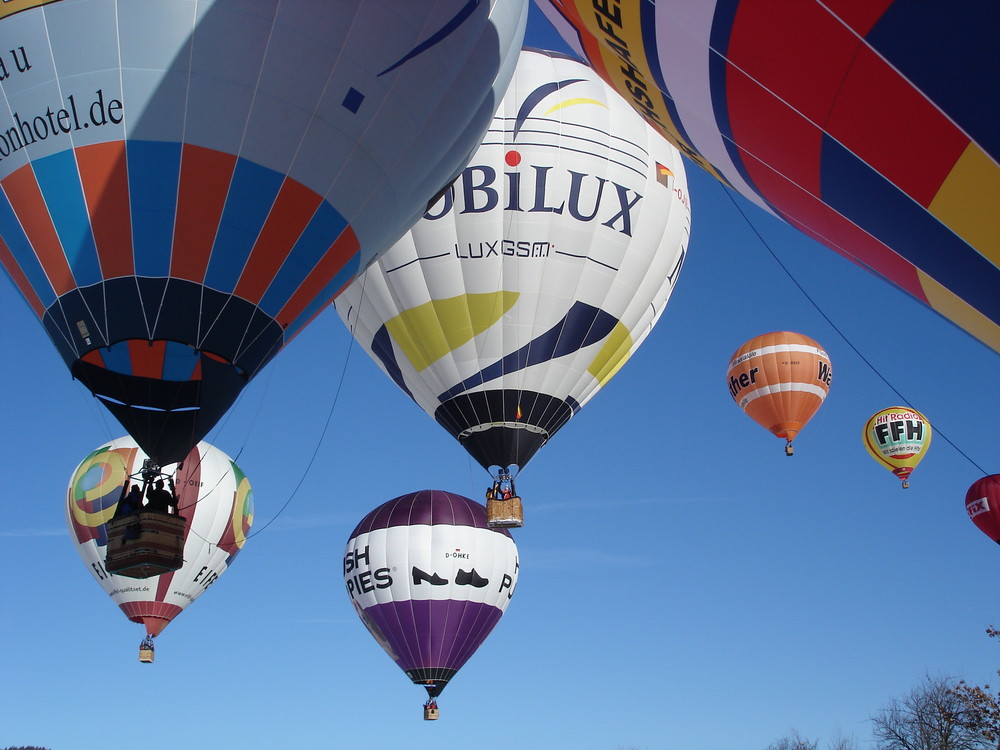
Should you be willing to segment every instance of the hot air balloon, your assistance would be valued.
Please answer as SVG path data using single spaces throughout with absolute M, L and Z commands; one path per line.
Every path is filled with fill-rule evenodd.
M 152 639 L 223 574 L 244 545 L 253 519 L 253 496 L 249 481 L 239 467 L 220 450 L 202 441 L 185 458 L 182 465 L 162 467 L 176 487 L 178 516 L 183 518 L 183 565 L 177 570 L 138 580 L 110 573 L 105 565 L 110 525 L 115 517 L 131 478 L 139 474 L 148 458 L 133 439 L 124 437 L 105 444 L 86 457 L 75 470 L 68 486 L 66 514 L 71 537 L 88 570 L 129 619 L 145 626 L 147 637 L 139 651 L 141 661 L 153 661 Z
M 858 3 L 805 0 L 794 2 L 627 0 L 599 4 L 585 0 L 535 0 L 569 45 L 683 153 L 749 200 L 866 269 L 901 288 L 994 349 L 1000 352 L 1000 229 L 994 210 L 1000 199 L 1000 137 L 989 101 L 1000 85 L 1000 67 L 995 64 L 993 30 L 1000 26 L 1000 7 L 995 3 L 964 3 L 958 8 L 901 0 Z
M 901 405 L 876 412 L 866 423 L 863 433 L 863 442 L 870 455 L 878 462 L 902 480 L 902 485 L 904 489 L 909 487 L 908 479 L 912 471 L 923 458 L 931 442 L 932 433 L 931 426 L 926 417 L 916 410 Z
M 505 611 L 517 585 L 519 564 L 516 546 L 508 531 L 488 529 L 484 506 L 459 495 L 439 490 L 424 490 L 392 499 L 367 514 L 352 532 L 345 551 L 343 567 L 346 590 L 354 608 L 372 636 L 413 682 L 426 688 L 425 719 L 438 719 L 437 696 L 484 641 Z
M 525 0 L 444 0 L 434 3 L 295 0 L 159 0 L 153 3 L 116 0 L 27 0 L 4 4 L 0 16 L 0 83 L 5 113 L 0 119 L 0 261 L 46 330 L 72 374 L 109 409 L 157 465 L 179 462 L 206 435 L 249 380 L 365 266 L 394 242 L 423 212 L 429 199 L 455 176 L 478 145 L 513 71 L 526 19 Z
M 966 495 L 965 506 L 970 518 L 976 526 L 995 542 L 1000 543 L 1000 475 L 990 475 L 981 478 L 971 485 Z
M 830 358 L 815 340 L 798 333 L 782 331 L 757 336 L 744 343 L 731 357 L 727 377 L 730 394 L 743 411 L 755 421 L 778 437 L 786 440 L 785 453 L 790 456 L 794 453 L 792 441 L 817 411 L 827 396 L 832 378 Z
M 370 356 L 415 401 L 495 477 L 488 506 L 494 526 L 520 526 L 520 502 L 505 515 L 493 514 L 493 499 L 510 490 L 517 471 L 622 367 L 661 316 L 680 272 L 687 249 L 692 218 L 681 156 L 585 65 L 554 53 L 526 50 L 521 53 L 511 85 L 482 144 L 458 180 L 387 254 L 354 281 L 335 303 L 338 313 Z

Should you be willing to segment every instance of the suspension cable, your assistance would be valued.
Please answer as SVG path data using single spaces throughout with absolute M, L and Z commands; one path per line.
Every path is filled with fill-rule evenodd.
M 814 308 L 853 351 L 904 404 L 911 404 L 910 400 L 904 397 L 900 392 L 857 347 L 850 339 L 834 322 L 799 282 L 788 268 L 781 260 L 767 241 L 752 223 L 749 217 L 734 197 L 731 190 L 719 181 L 720 187 L 725 193 L 733 205 L 767 251 L 778 265 Z M 986 477 L 988 473 L 960 448 L 938 427 L 933 425 L 934 432 Z

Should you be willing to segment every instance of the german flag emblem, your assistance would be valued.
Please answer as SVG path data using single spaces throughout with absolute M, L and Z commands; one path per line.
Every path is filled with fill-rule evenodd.
M 674 173 L 667 167 L 657 162 L 656 165 L 656 173 L 657 181 L 665 187 L 668 187 L 668 178 L 673 177 Z

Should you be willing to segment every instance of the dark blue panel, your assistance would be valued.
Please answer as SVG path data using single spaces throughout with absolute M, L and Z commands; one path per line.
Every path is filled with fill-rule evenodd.
M 997 125 L 995 98 L 1000 90 L 1000 65 L 997 53 L 997 34 L 1000 29 L 1000 4 L 994 0 L 954 0 L 944 3 L 927 0 L 895 0 L 866 37 L 866 41 L 939 107 L 991 155 L 1000 155 L 1000 129 Z
M 406 385 L 396 359 L 391 337 L 387 329 L 384 325 L 376 332 L 371 344 L 372 352 L 395 383 L 409 396 L 413 398 L 412 394 Z
M 748 185 L 753 186 L 754 184 L 743 164 L 741 154 L 734 144 L 728 110 L 727 74 L 728 70 L 728 48 L 739 0 L 717 0 L 710 37 L 710 49 L 705 51 L 709 56 L 709 68 L 710 90 L 716 124 L 732 162 Z
M 13 256 L 16 263 L 45 308 L 49 308 L 56 299 L 55 293 L 11 206 L 4 195 L 0 202 L 0 235 Z
M 168 277 L 176 210 L 181 153 L 181 144 L 175 143 L 128 141 L 126 147 L 136 276 Z
M 438 397 L 443 402 L 467 390 L 500 377 L 506 373 L 510 373 L 563 356 L 573 353 L 606 337 L 619 321 L 613 316 L 598 308 L 576 301 L 561 321 L 520 349 L 503 357 L 500 361 L 486 367 L 478 373 L 453 387 Z
M 33 162 L 35 176 L 77 286 L 83 287 L 98 283 L 102 280 L 102 273 L 91 228 L 89 214 L 83 192 L 74 152 L 70 151 L 61 151 Z
M 100 351 L 105 368 L 113 372 L 128 375 L 132 375 L 132 365 L 129 350 L 128 342 L 120 342 Z
M 310 220 L 262 297 L 259 305 L 263 311 L 275 317 L 301 285 L 308 275 L 323 258 L 347 227 L 347 222 L 328 202 L 324 201 Z M 329 301 L 329 297 L 324 297 L 321 304 Z
M 174 381 L 191 380 L 200 358 L 199 353 L 191 347 L 184 344 L 167 341 L 163 369 L 163 379 Z
M 307 306 L 301 314 L 287 326 L 285 337 L 287 341 L 295 336 L 300 329 L 304 326 L 325 306 L 330 303 L 336 293 L 352 281 L 359 271 L 360 263 L 360 252 L 354 254 L 326 286 Z
M 273 205 L 284 178 L 282 174 L 240 158 L 236 165 L 206 274 L 204 285 L 227 294 L 233 292 L 263 226 Z
M 839 213 L 852 218 L 855 223 L 974 307 L 995 323 L 1000 324 L 1000 270 L 988 261 L 918 204 L 848 151 L 824 135 L 821 162 L 821 184 L 822 200 Z

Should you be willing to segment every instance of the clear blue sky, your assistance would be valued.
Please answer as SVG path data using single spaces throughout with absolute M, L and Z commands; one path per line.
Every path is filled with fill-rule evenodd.
M 421 721 L 422 690 L 409 683 L 357 620 L 342 586 L 341 555 L 351 529 L 371 508 L 404 492 L 437 487 L 480 499 L 488 477 L 448 435 L 400 392 L 355 346 L 332 309 L 324 313 L 258 377 L 210 440 L 237 460 L 254 485 L 257 530 L 285 511 L 249 541 L 232 568 L 158 638 L 156 665 L 140 665 L 136 659 L 142 628 L 126 619 L 84 569 L 65 530 L 63 504 L 70 473 L 87 452 L 123 431 L 69 374 L 10 281 L 0 278 L 0 317 L 4 324 L 0 550 L 0 746 L 35 744 L 58 750 L 317 747 L 535 749 L 760 750 L 793 728 L 824 746 L 837 731 L 869 745 L 869 715 L 931 673 L 988 682 L 1000 664 L 1000 650 L 983 629 L 1000 623 L 1000 549 L 973 526 L 962 507 L 966 490 L 981 472 L 1000 472 L 996 438 L 1000 416 L 996 354 L 911 299 L 736 197 L 755 226 L 832 323 L 938 431 L 908 490 L 864 452 L 860 430 L 873 411 L 902 402 L 809 302 L 759 242 L 719 183 L 689 166 L 694 221 L 689 257 L 666 313 L 635 357 L 532 461 L 517 484 L 525 500 L 526 526 L 514 534 L 521 554 L 521 581 L 504 619 L 442 695 L 440 722 Z M 782 443 L 743 415 L 729 397 L 725 377 L 730 354 L 752 335 L 786 328 L 818 339 L 832 357 L 834 376 L 830 397 L 785 458 Z M 553 47 L 533 9 L 528 44 Z

